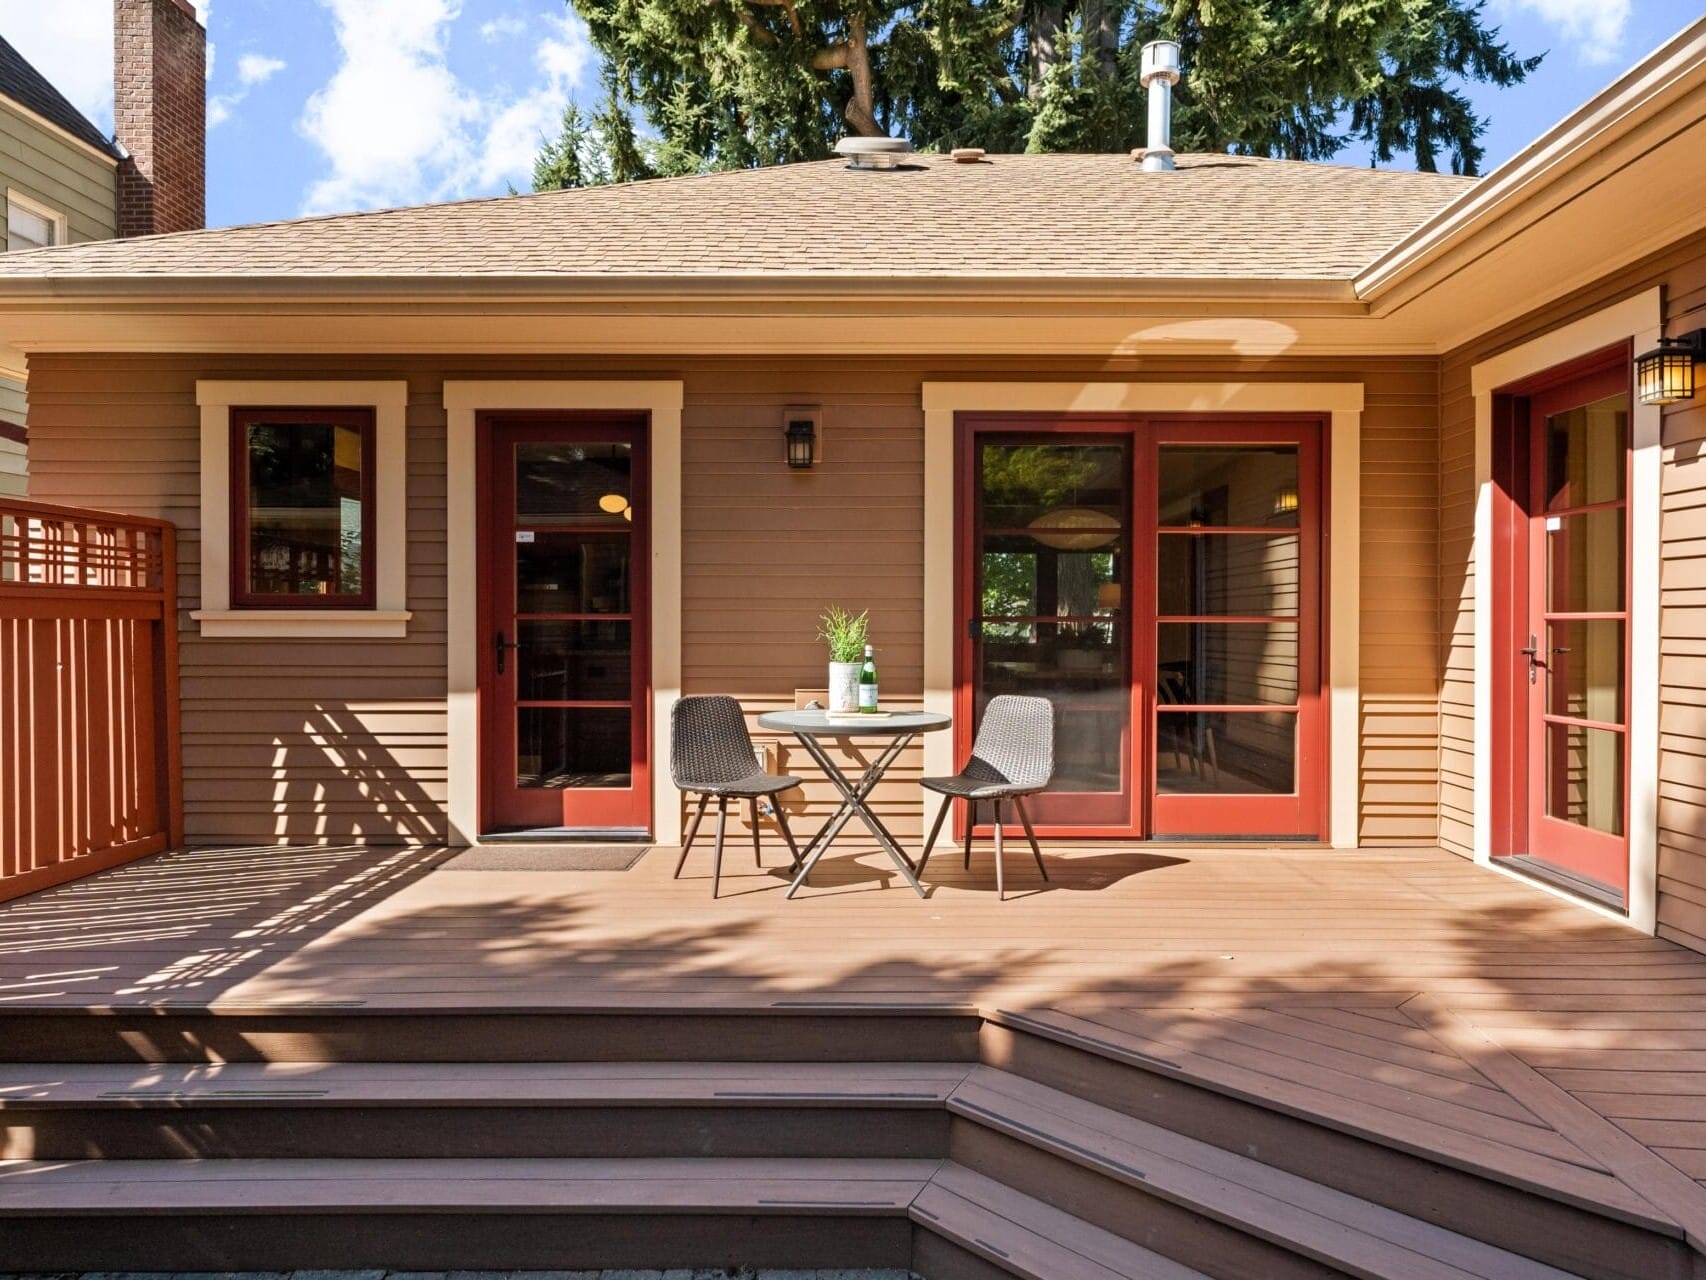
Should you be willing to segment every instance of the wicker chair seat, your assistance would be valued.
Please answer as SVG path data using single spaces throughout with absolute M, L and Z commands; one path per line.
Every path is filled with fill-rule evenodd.
M 756 772 L 748 777 L 727 781 L 693 785 L 689 790 L 714 796 L 770 796 L 801 785 L 802 779 L 788 775 L 773 775 L 761 772 Z
M 997 780 L 986 780 L 963 774 L 947 777 L 929 777 L 920 779 L 920 785 L 926 789 L 940 794 L 967 799 L 991 799 L 1035 794 L 1044 788 L 1039 785 L 1029 785 Z

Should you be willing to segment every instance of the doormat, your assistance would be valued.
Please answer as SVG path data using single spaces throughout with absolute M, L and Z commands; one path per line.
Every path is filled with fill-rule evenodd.
M 470 848 L 455 855 L 437 867 L 438 871 L 625 871 L 631 869 L 653 846 L 642 844 L 597 845 L 556 843 L 552 844 L 503 844 Z

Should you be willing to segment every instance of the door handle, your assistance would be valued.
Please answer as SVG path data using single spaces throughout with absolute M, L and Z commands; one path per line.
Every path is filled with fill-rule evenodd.
M 1529 641 L 1528 645 L 1518 651 L 1528 658 L 1528 672 L 1530 684 L 1533 685 L 1537 683 L 1538 668 L 1543 665 L 1539 657 L 1538 637 L 1532 633 L 1528 637 Z
M 505 633 L 501 630 L 496 633 L 494 640 L 495 666 L 496 674 L 500 676 L 506 673 L 506 652 L 514 650 L 519 650 L 522 646 L 518 643 L 506 643 Z

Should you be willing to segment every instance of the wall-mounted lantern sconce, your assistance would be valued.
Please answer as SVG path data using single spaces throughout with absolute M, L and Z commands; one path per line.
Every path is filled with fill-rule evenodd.
M 1706 330 L 1696 330 L 1676 338 L 1660 338 L 1658 347 L 1639 356 L 1636 361 L 1636 387 L 1639 400 L 1644 405 L 1660 406 L 1693 399 L 1695 395 L 1695 368 L 1706 342 Z
M 791 406 L 784 411 L 785 457 L 790 470 L 810 470 L 821 457 L 819 434 L 820 409 L 810 406 Z
M 1300 496 L 1298 488 L 1293 484 L 1282 485 L 1276 492 L 1272 512 L 1274 517 L 1282 517 L 1296 514 L 1300 507 Z

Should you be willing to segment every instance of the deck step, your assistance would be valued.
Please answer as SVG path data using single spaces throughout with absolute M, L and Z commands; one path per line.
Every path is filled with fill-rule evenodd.
M 948 1163 L 913 1203 L 910 1215 L 919 1227 L 913 1268 L 930 1280 L 950 1280 L 994 1274 L 1024 1277 L 1028 1280 L 1208 1280 L 1208 1273 L 1193 1269 L 961 1166 Z
M 0 1161 L 0 1230 L 8 1267 L 21 1271 L 274 1271 L 322 1268 L 559 1270 L 589 1267 L 676 1267 L 712 1264 L 810 1268 L 906 1266 L 911 1248 L 908 1210 L 940 1163 L 928 1160 L 554 1159 Z
M 1113 1034 L 1103 1025 L 1053 1011 L 1033 1013 L 992 1012 L 983 1037 L 984 1063 L 1072 1098 L 1309 1182 L 1483 1245 L 1596 1280 L 1684 1280 L 1695 1276 L 1695 1255 L 1678 1226 L 1604 1171 L 1509 1148 L 1471 1133 L 1414 1125 L 1415 1139 L 1406 1138 L 1401 1117 L 1373 1116 L 1359 1122 L 1355 1107 L 1300 1085 L 1286 1087 L 1168 1047 Z
M 233 1005 L 162 1001 L 146 1006 L 0 1008 L 0 1040 L 7 1061 L 45 1063 L 384 1062 L 791 1062 L 971 1062 L 977 1059 L 981 1015 L 974 1006 L 951 1003 L 902 1004 L 800 995 L 761 1002 L 700 1000 L 690 1007 L 637 1001 L 584 1008 L 483 1008 L 423 1001 L 401 1008 L 358 999 Z
M 947 1142 L 946 1100 L 971 1068 L 965 1064 L 869 1063 L 287 1063 L 117 1065 L 113 1064 L 0 1064 L 0 1159 L 170 1159 L 189 1153 L 203 1158 L 520 1157 L 941 1157 Z
M 1165 1254 L 1214 1271 L 1231 1265 L 1241 1274 L 1314 1276 L 1322 1269 L 1369 1280 L 1567 1280 L 1570 1274 L 1241 1156 L 998 1070 L 977 1067 L 948 1102 L 957 1122 L 951 1136 L 951 1159 Z

